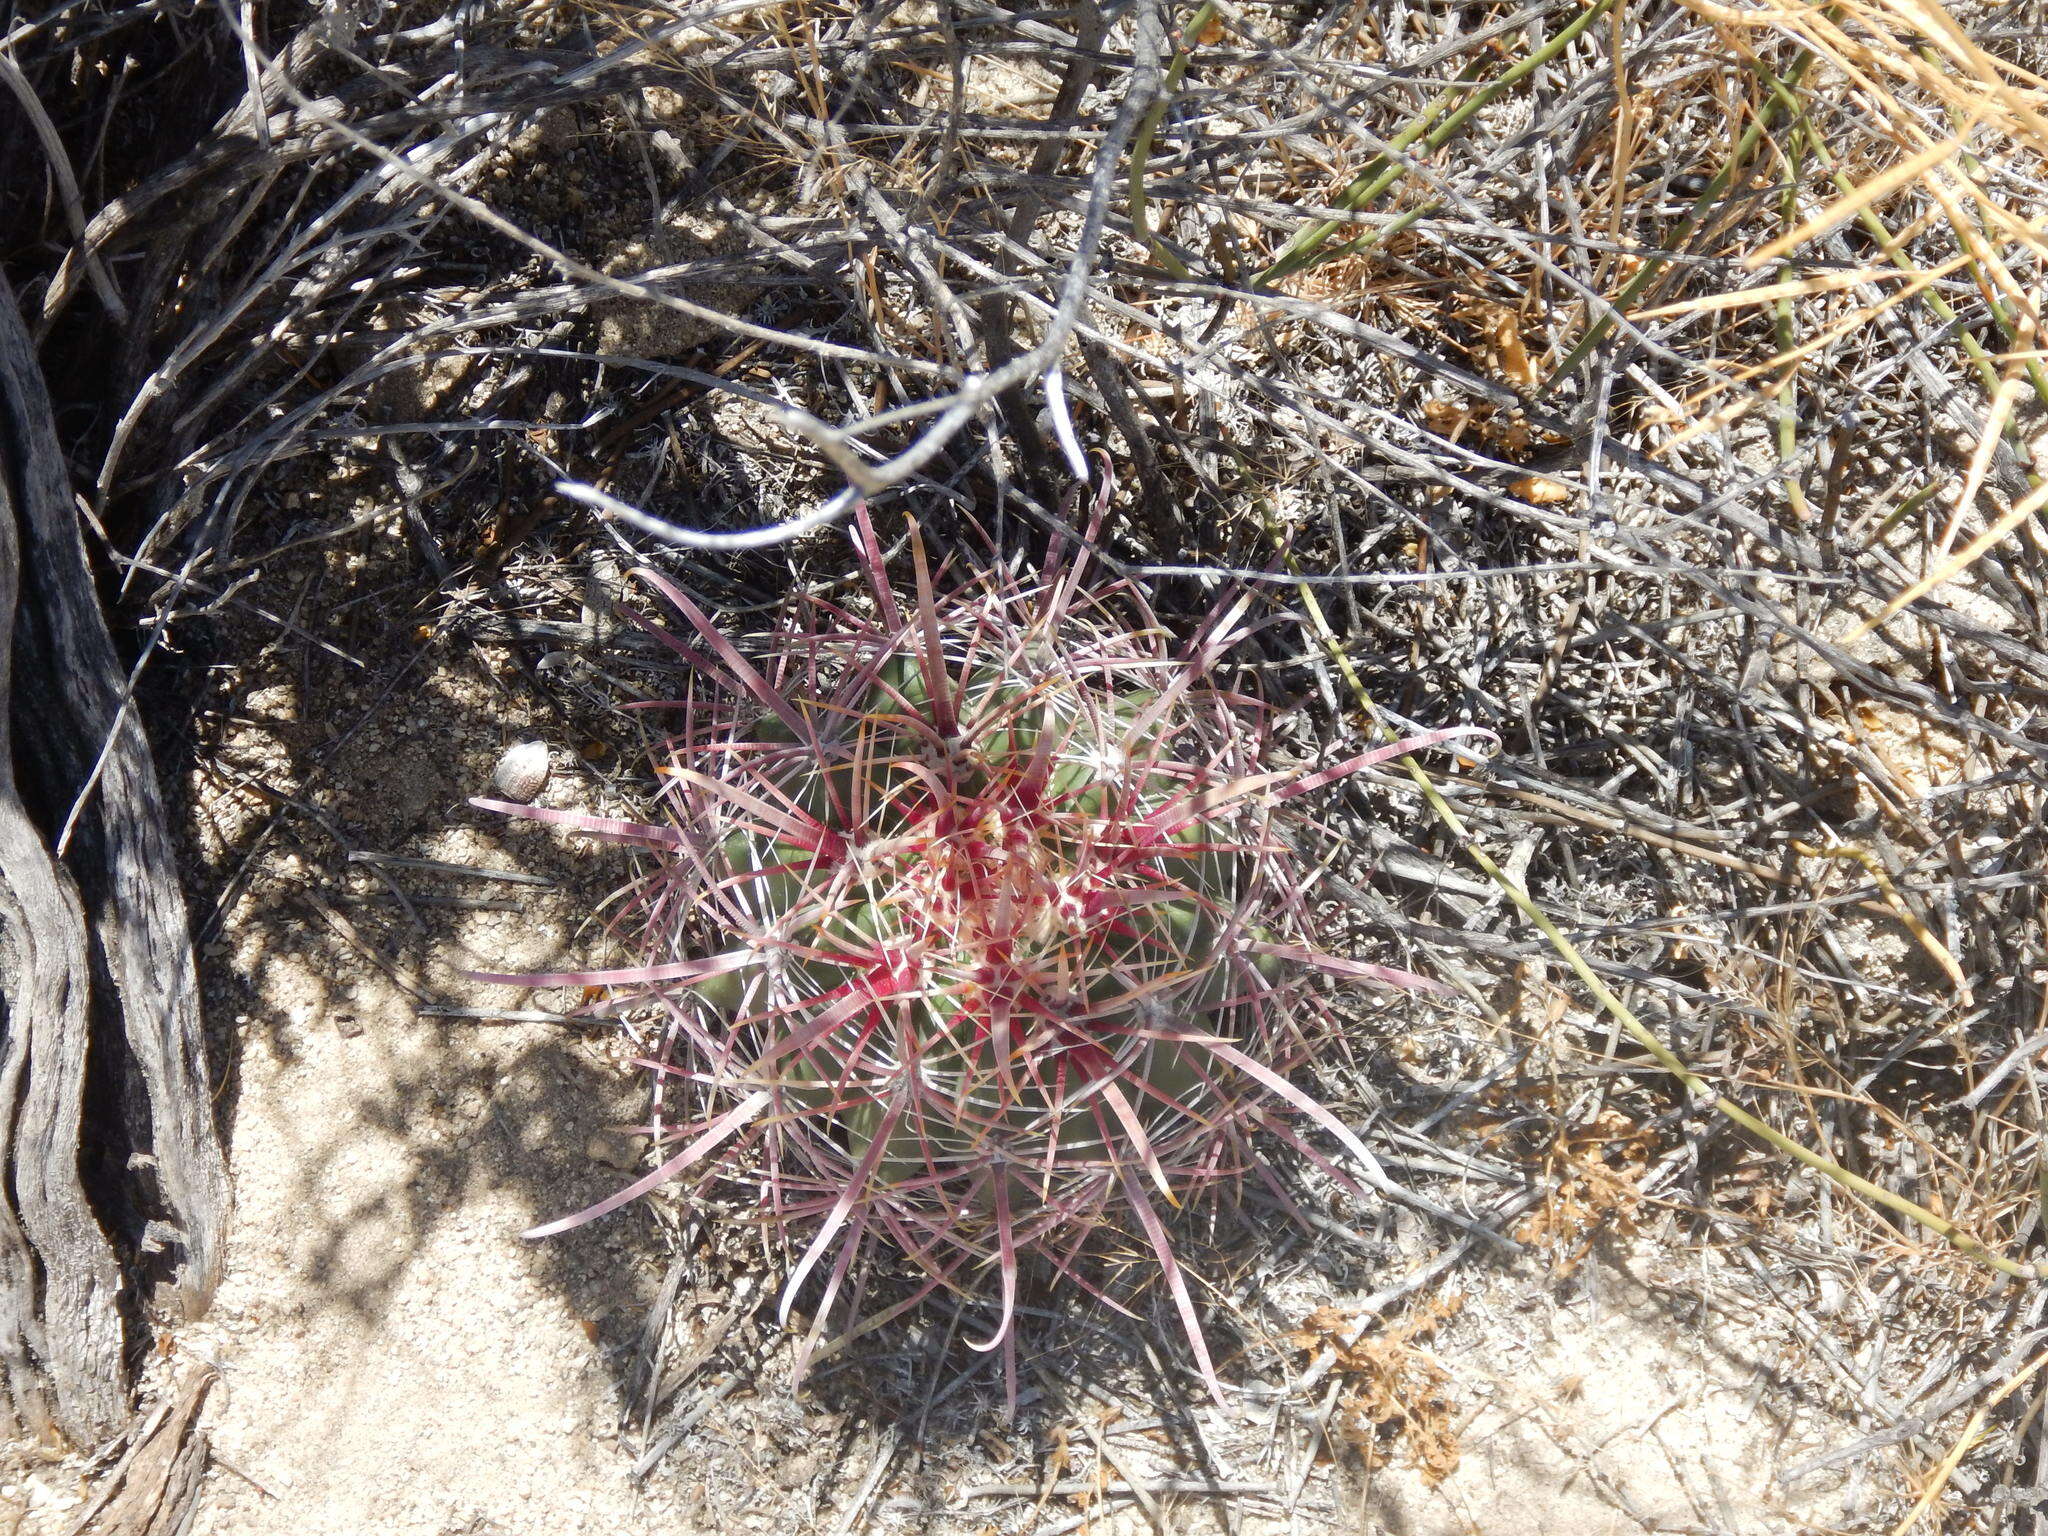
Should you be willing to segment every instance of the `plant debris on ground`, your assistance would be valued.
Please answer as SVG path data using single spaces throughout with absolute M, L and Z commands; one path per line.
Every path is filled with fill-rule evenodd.
M 377 1362 L 385 1292 L 467 1329 L 493 1313 L 362 1245 L 454 1232 L 497 1285 L 558 1283 L 619 1417 L 602 1449 L 569 1448 L 600 1518 L 644 1498 L 699 1527 L 1062 1531 L 1124 1515 L 1166 1530 L 1285 1519 L 1428 1530 L 1577 1530 L 1610 1515 L 1647 1529 L 2048 1531 L 2048 1291 L 2040 1284 L 2044 627 L 2039 304 L 2048 113 L 2040 7 L 1914 0 L 1118 5 L 1028 11 L 979 0 L 249 6 L 68 0 L 0 20 L 0 251 L 41 345 L 87 527 L 130 640 L 137 697 L 183 805 L 241 1223 L 217 1336 L 139 1317 L 137 1343 L 221 1354 L 201 1529 L 505 1529 L 513 1507 L 570 1511 L 572 1494 L 485 1475 L 439 1502 L 367 1456 L 343 1481 L 245 1401 L 342 1307 Z M 763 631 L 793 588 L 836 601 L 860 580 L 844 534 L 858 493 L 887 545 L 915 518 L 942 557 L 988 534 L 1021 569 L 1083 538 L 1061 501 L 1100 454 L 1116 491 L 1091 557 L 1184 636 L 1234 583 L 1266 623 L 1228 662 L 1296 762 L 1336 763 L 1411 731 L 1470 725 L 1499 739 L 1484 761 L 1367 768 L 1319 804 L 1309 899 L 1332 947 L 1454 988 L 1454 1004 L 1332 990 L 1351 1049 L 1316 1088 L 1398 1178 L 1465 1224 L 1434 1223 L 1302 1178 L 1311 1238 L 1255 1203 L 1190 1233 L 1185 1266 L 1235 1412 L 1210 1405 L 1155 1286 L 1146 1329 L 1021 1309 L 1019 1420 L 1006 1424 L 980 1315 L 937 1304 L 839 1360 L 801 1403 L 775 1387 L 777 1262 L 729 1209 L 672 1203 L 565 1259 L 519 1255 L 509 1208 L 622 1185 L 644 1168 L 627 1095 L 631 1037 L 590 1035 L 581 997 L 475 989 L 458 971 L 600 961 L 603 872 L 578 850 L 502 838 L 462 804 L 515 735 L 550 743 L 554 808 L 635 818 L 653 802 L 643 702 L 673 696 L 658 647 L 624 621 L 630 571 L 651 564 L 733 634 Z M 55 1522 L 68 1494 L 24 1451 L 0 1494 Z M 358 1037 L 418 1094 L 399 1110 L 349 1086 Z M 395 1365 L 349 1433 L 420 1386 Z M 294 1128 L 319 1179 L 261 1162 Z M 407 1204 L 348 1184 L 381 1158 Z

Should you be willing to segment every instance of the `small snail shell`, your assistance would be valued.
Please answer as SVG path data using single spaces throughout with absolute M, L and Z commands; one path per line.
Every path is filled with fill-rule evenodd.
M 550 759 L 548 746 L 542 741 L 524 741 L 509 746 L 499 758 L 493 774 L 494 787 L 508 800 L 525 803 L 533 801 L 545 786 L 550 775 Z

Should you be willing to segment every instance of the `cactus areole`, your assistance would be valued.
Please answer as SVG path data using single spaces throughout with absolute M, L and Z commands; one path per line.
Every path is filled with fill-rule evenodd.
M 1262 707 L 1213 681 L 1216 662 L 1245 635 L 1249 600 L 1222 605 L 1187 644 L 1175 645 L 1128 583 L 1085 589 L 1086 555 L 1053 553 L 1041 578 L 932 572 L 913 529 L 914 593 L 899 600 L 863 512 L 854 539 L 869 591 L 861 610 L 798 593 L 770 631 L 742 648 L 659 573 L 639 573 L 685 620 L 686 633 L 648 625 L 684 661 L 693 683 L 655 760 L 664 820 L 637 824 L 496 801 L 477 805 L 640 846 L 650 856 L 622 906 L 622 936 L 646 961 L 626 970 L 483 977 L 528 986 L 605 986 L 613 1009 L 658 1019 L 662 1045 L 652 1057 L 660 1167 L 594 1207 L 529 1233 L 541 1237 L 594 1219 L 687 1172 L 746 1184 L 767 1217 L 804 1245 L 783 1292 L 783 1315 L 815 1273 L 823 1278 L 806 1355 L 864 1252 L 901 1254 L 924 1278 L 904 1301 L 853 1326 L 863 1332 L 939 1288 L 990 1301 L 996 1321 L 974 1348 L 1013 1351 L 1019 1268 L 1027 1254 L 1112 1307 L 1081 1264 L 1092 1234 L 1115 1223 L 1153 1252 L 1206 1380 L 1217 1383 L 1164 1216 L 1259 1169 L 1258 1135 L 1277 1137 L 1354 1185 L 1382 1183 L 1370 1153 L 1340 1121 L 1289 1080 L 1330 1051 L 1335 1027 L 1311 973 L 1403 986 L 1426 985 L 1408 973 L 1323 955 L 1313 944 L 1300 867 L 1283 823 L 1294 799 L 1374 761 L 1473 730 L 1434 731 L 1321 770 L 1266 768 Z M 1336 1139 L 1349 1156 L 1329 1160 L 1300 1132 L 1305 1121 Z

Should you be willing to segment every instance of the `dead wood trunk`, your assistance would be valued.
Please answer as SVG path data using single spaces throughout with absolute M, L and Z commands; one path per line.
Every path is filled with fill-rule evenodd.
M 188 1316 L 203 1311 L 218 1281 L 229 1190 L 212 1107 L 191 942 L 155 770 L 91 581 L 68 475 L 38 364 L 6 280 L 0 277 L 0 700 L 0 1013 L 0 1370 L 24 1427 L 90 1444 L 125 1419 L 127 1370 L 120 1296 L 126 1259 L 175 1248 L 174 1298 Z M 81 1153 L 108 1145 L 132 1148 L 115 1188 L 86 1189 Z M 147 1213 L 146 1230 L 109 1236 L 101 1212 Z M 87 1115 L 87 1062 L 115 1089 L 92 1100 L 109 1125 Z M 76 820 L 67 845 L 54 848 L 67 821 Z

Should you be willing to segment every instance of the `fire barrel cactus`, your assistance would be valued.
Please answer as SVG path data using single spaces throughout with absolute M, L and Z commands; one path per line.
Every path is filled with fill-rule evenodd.
M 766 1218 L 805 1244 L 783 1290 L 782 1313 L 822 1268 L 810 1345 L 865 1251 L 905 1256 L 924 1281 L 862 1332 L 940 1288 L 991 1299 L 998 1321 L 973 1347 L 1012 1355 L 1020 1267 L 1029 1255 L 1114 1308 L 1080 1261 L 1100 1227 L 1128 1223 L 1157 1261 L 1205 1379 L 1217 1384 L 1192 1301 L 1170 1244 L 1167 1216 L 1259 1169 L 1258 1136 L 1272 1135 L 1354 1184 L 1384 1185 L 1368 1149 L 1291 1079 L 1332 1050 L 1336 1025 L 1310 973 L 1417 987 L 1411 974 L 1322 954 L 1313 943 L 1288 803 L 1369 763 L 1468 731 L 1435 731 L 1317 771 L 1266 768 L 1262 707 L 1212 681 L 1215 663 L 1246 634 L 1249 599 L 1221 606 L 1187 644 L 1176 646 L 1129 583 L 1085 589 L 1085 552 L 1030 583 L 1002 571 L 934 575 L 913 529 L 914 594 L 898 599 L 864 514 L 854 540 L 870 592 L 862 612 L 799 592 L 770 631 L 742 649 L 659 573 L 639 573 L 687 622 L 689 638 L 649 624 L 690 669 L 679 732 L 656 750 L 663 820 L 644 825 L 485 799 L 476 805 L 644 848 L 646 870 L 626 894 L 624 938 L 646 963 L 623 970 L 482 977 L 529 986 L 605 986 L 612 1008 L 654 1017 L 657 1168 L 596 1206 L 527 1234 L 542 1237 L 595 1218 L 686 1172 L 746 1184 Z M 1306 1119 L 1350 1154 L 1340 1166 L 1299 1133 Z

